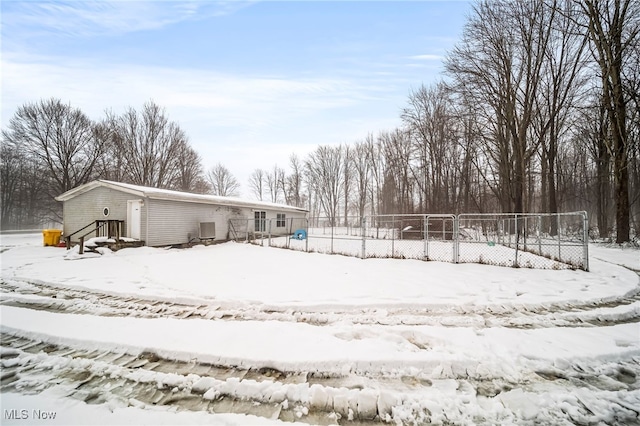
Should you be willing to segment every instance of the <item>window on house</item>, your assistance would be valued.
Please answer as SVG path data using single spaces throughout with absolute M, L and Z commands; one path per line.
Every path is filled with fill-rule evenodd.
M 280 214 L 280 212 L 277 216 L 276 227 L 285 227 L 285 222 L 286 222 L 285 218 L 285 214 Z
M 258 211 L 254 212 L 254 220 L 255 218 L 254 230 L 257 232 L 265 232 L 266 228 L 266 212 L 262 211 Z

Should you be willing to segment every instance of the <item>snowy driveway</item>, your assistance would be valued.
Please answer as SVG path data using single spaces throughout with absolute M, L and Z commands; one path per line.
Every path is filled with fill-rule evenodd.
M 93 258 L 78 259 L 61 249 L 39 246 L 40 237 L 35 236 L 2 236 L 2 386 L 3 424 L 20 424 L 11 409 L 58 406 L 60 424 L 132 424 L 145 422 L 178 424 L 298 421 L 322 424 L 347 424 L 352 420 L 370 422 L 472 424 L 629 424 L 640 420 L 640 299 L 637 273 L 613 264 L 633 262 L 633 254 L 604 248 L 590 261 L 591 272 L 534 270 L 389 259 L 364 260 L 231 243 L 185 250 L 129 249 Z

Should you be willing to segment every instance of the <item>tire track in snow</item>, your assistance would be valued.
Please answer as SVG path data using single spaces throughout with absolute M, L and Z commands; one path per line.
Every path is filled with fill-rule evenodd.
M 543 305 L 438 306 L 421 308 L 370 308 L 307 310 L 288 307 L 281 308 L 257 305 L 225 306 L 221 304 L 183 303 L 109 294 L 97 291 L 74 289 L 34 281 L 1 279 L 0 290 L 4 293 L 0 299 L 0 305 L 15 306 L 52 312 L 112 316 L 247 321 L 264 321 L 268 320 L 302 322 L 318 326 L 347 321 L 354 324 L 397 325 L 431 325 L 457 327 L 488 327 L 529 328 L 605 326 L 640 322 L 640 287 L 622 296 L 592 301 L 576 302 L 555 302 Z
M 267 368 L 245 370 L 194 362 L 190 363 L 163 359 L 151 353 L 129 354 L 95 350 L 80 350 L 16 336 L 3 335 L 1 356 L 3 368 L 1 391 L 38 392 L 52 386 L 66 386 L 69 397 L 96 404 L 119 400 L 135 406 L 167 405 L 189 410 L 250 414 L 287 421 L 303 420 L 316 424 L 349 424 L 355 421 L 360 425 L 375 423 L 390 416 L 392 405 L 401 403 L 379 389 L 367 386 L 376 378 L 349 378 L 327 377 L 317 373 L 284 372 Z M 401 391 L 409 392 L 423 386 L 431 386 L 431 382 L 404 377 L 387 383 L 393 385 L 394 392 Z M 38 376 L 39 380 L 32 380 L 32 376 Z
M 535 423 L 535 413 L 519 413 L 523 401 L 547 398 L 545 415 L 553 415 L 560 423 L 568 421 L 579 424 L 633 424 L 639 420 L 640 410 L 635 404 L 640 396 L 640 356 L 608 363 L 598 360 L 559 367 L 552 365 L 542 368 L 516 382 L 498 378 L 483 379 L 454 374 L 441 380 L 428 378 L 427 374 L 417 372 L 413 375 L 368 377 L 351 374 L 331 377 L 315 372 L 285 372 L 267 368 L 246 369 L 164 359 L 150 352 L 122 353 L 105 350 L 83 350 L 3 333 L 1 341 L 0 358 L 2 365 L 0 392 L 37 393 L 49 388 L 89 404 L 113 403 L 144 408 L 163 406 L 183 410 L 249 414 L 286 421 L 301 421 L 316 424 L 379 424 L 383 422 L 435 423 L 447 420 L 446 424 L 494 424 L 530 415 Z M 479 417 L 476 407 L 494 406 L 485 417 Z M 567 400 L 567 388 L 572 388 L 578 397 Z M 602 402 L 613 414 L 602 417 Z M 562 396 L 554 402 L 554 394 Z

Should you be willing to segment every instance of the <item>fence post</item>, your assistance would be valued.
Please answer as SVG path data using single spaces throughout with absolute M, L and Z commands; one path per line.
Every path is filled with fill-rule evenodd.
M 538 218 L 538 227 L 537 231 L 538 245 L 538 253 L 539 255 L 543 255 L 541 247 L 541 238 L 540 233 L 542 226 L 542 215 L 539 215 Z
M 523 235 L 524 241 L 523 245 L 524 247 L 524 251 L 527 251 L 527 247 L 528 227 L 528 216 L 524 216 L 524 220 Z
M 455 264 L 459 263 L 459 256 L 460 238 L 459 225 L 460 215 L 452 215 L 453 220 L 454 236 L 453 257 L 453 261 Z
M 331 248 L 330 253 L 333 254 L 334 252 L 334 235 L 335 217 L 333 217 L 330 222 L 331 228 Z
M 365 215 L 361 220 L 361 225 L 362 245 L 362 253 L 361 258 L 364 259 L 366 258 L 366 226 L 367 218 Z
M 558 244 L 558 258 L 560 262 L 562 258 L 561 255 L 561 241 L 560 222 L 560 214 L 556 213 L 557 223 Z
M 424 215 L 423 229 L 424 241 L 424 250 L 423 248 L 424 257 L 427 261 L 429 259 L 428 252 L 428 215 Z
M 588 220 L 587 211 L 581 212 L 583 219 L 583 263 L 585 271 L 589 271 L 588 245 L 588 237 L 589 239 L 588 231 Z
M 392 215 L 391 229 L 392 243 L 392 258 L 395 257 L 395 215 Z
M 518 258 L 519 242 L 520 234 L 518 224 L 518 214 L 515 214 L 515 223 L 514 223 L 516 235 L 515 246 L 515 262 L 514 266 L 518 267 Z
M 304 218 L 305 222 L 303 222 L 305 225 L 306 234 L 305 243 L 305 252 L 308 252 L 308 243 L 310 236 L 310 225 L 309 220 L 308 218 Z

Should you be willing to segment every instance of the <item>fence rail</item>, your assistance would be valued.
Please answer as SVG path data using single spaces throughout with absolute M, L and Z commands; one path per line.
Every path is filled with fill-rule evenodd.
M 334 221 L 323 217 L 274 219 L 262 219 L 264 223 L 256 224 L 254 219 L 234 219 L 229 222 L 230 239 L 268 246 L 311 252 L 338 254 L 363 258 L 396 258 L 459 263 L 478 263 L 502 266 L 544 269 L 577 269 L 588 270 L 588 221 L 586 212 L 552 213 L 508 214 L 497 213 L 483 214 L 410 214 L 376 215 L 362 217 L 349 217 Z

